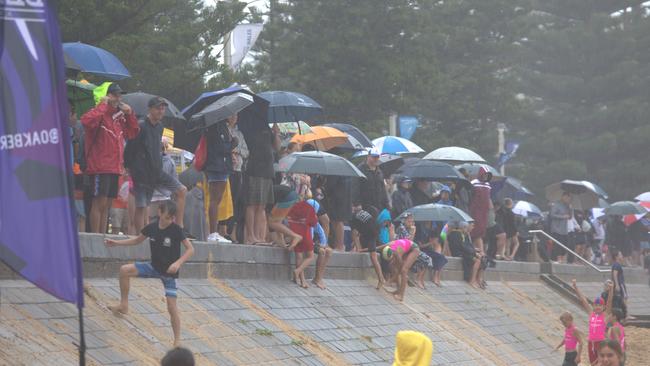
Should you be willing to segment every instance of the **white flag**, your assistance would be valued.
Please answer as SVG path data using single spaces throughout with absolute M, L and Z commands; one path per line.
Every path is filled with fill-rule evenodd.
M 262 30 L 264 24 L 241 24 L 236 26 L 234 30 L 231 33 L 231 61 L 229 66 L 234 69 L 240 64 L 246 55 L 253 46 Z

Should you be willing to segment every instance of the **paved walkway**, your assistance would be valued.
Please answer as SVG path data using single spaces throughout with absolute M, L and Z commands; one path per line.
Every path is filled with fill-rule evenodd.
M 473 289 L 462 282 L 447 281 L 442 288 L 431 286 L 425 290 L 408 288 L 405 303 L 398 303 L 384 292 L 378 292 L 366 281 L 328 280 L 328 290 L 302 289 L 286 281 L 189 279 L 180 279 L 179 284 L 179 305 L 181 312 L 184 345 L 194 350 L 199 365 L 342 365 L 346 364 L 387 365 L 393 360 L 395 332 L 405 329 L 422 331 L 432 339 L 435 347 L 433 365 L 558 365 L 562 354 L 550 352 L 563 333 L 558 317 L 563 310 L 575 313 L 579 327 L 586 330 L 586 313 L 539 282 L 490 282 L 487 292 Z M 119 298 L 117 280 L 86 279 L 85 327 L 90 365 L 156 365 L 170 344 L 172 336 L 161 283 L 155 280 L 133 279 L 129 315 L 115 318 L 105 307 Z M 22 280 L 0 280 L 0 365 L 77 365 L 78 326 L 76 309 L 72 305 L 62 303 Z M 647 310 L 650 287 L 632 284 L 631 313 Z M 582 284 L 585 293 L 596 292 L 601 284 Z

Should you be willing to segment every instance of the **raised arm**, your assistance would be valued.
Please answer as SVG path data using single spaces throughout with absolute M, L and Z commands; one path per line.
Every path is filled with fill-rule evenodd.
M 583 307 L 588 314 L 592 312 L 593 310 L 591 306 L 589 304 L 586 298 L 579 289 L 577 285 L 577 283 L 575 279 L 573 279 L 572 282 L 573 287 L 576 293 L 576 294 L 579 298 Z
M 146 238 L 147 237 L 141 234 L 136 237 L 132 237 L 127 239 L 117 240 L 109 239 L 105 239 L 105 245 L 109 247 L 122 246 L 131 246 L 139 244 L 143 242 Z
M 108 108 L 108 104 L 104 101 L 99 104 L 82 115 L 80 119 L 83 126 L 90 130 L 94 130 L 99 127 L 102 120 L 104 114 Z

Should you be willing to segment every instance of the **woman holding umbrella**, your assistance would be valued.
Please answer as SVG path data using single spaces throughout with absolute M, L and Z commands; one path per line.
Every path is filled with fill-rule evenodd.
M 208 237 L 208 241 L 218 241 L 220 236 L 218 233 L 218 208 L 223 196 L 229 176 L 233 169 L 233 150 L 237 147 L 239 142 L 237 138 L 233 137 L 228 126 L 236 124 L 237 118 L 237 114 L 231 116 L 208 127 L 204 133 L 207 141 L 207 158 L 205 163 L 204 170 L 207 179 L 210 197 L 209 208 L 209 225 L 210 233 Z

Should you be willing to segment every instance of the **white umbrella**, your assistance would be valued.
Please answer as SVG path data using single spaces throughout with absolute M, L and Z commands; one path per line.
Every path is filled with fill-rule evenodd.
M 537 216 L 541 217 L 542 213 L 540 209 L 535 205 L 529 202 L 525 201 L 519 201 L 513 206 L 512 212 L 517 215 L 524 217 Z
M 571 194 L 572 199 L 571 203 L 574 208 L 584 210 L 598 207 L 599 203 L 599 197 L 597 193 L 593 191 L 591 187 L 587 185 L 583 181 L 565 180 L 564 181 L 555 183 L 550 185 L 545 188 L 546 194 L 546 198 L 550 201 L 559 201 L 565 191 Z
M 479 155 L 473 151 L 462 147 L 453 146 L 449 147 L 445 147 L 439 148 L 431 152 L 424 157 L 424 159 L 433 160 L 443 161 L 448 162 L 452 164 L 469 163 L 473 162 L 480 163 L 486 163 L 486 160 Z
M 402 219 L 407 212 L 413 215 L 414 221 L 457 221 L 472 222 L 474 221 L 470 215 L 455 207 L 447 205 L 434 203 L 430 204 L 426 204 L 413 207 L 407 210 L 398 217 Z
M 650 192 L 644 192 L 635 197 L 635 200 L 639 201 L 643 201 L 646 202 L 650 201 Z

